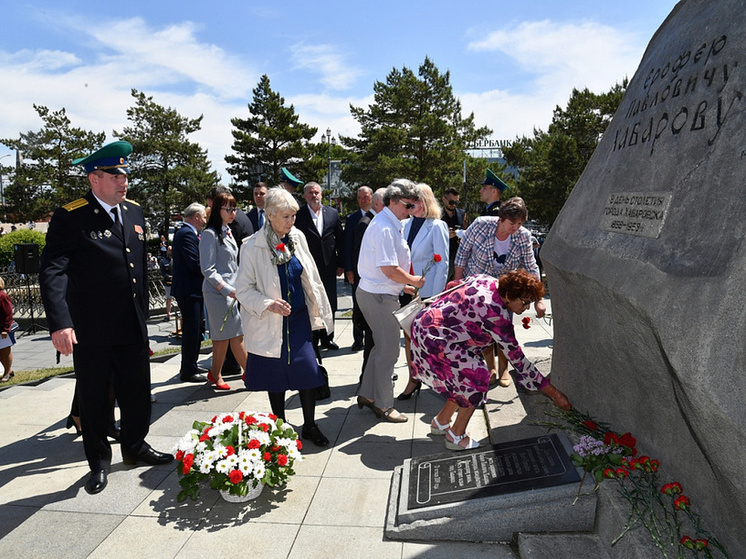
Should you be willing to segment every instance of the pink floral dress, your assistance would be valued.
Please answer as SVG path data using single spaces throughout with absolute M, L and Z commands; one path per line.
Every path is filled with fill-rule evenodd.
M 518 384 L 529 390 L 538 390 L 549 382 L 524 355 L 516 339 L 511 317 L 497 291 L 498 280 L 491 276 L 480 274 L 470 278 L 460 287 L 426 307 L 415 319 L 412 326 L 411 349 L 412 372 L 414 377 L 455 402 L 460 407 L 478 407 L 484 405 L 489 385 L 490 373 L 480 353 L 495 341 L 503 350 L 516 370 Z

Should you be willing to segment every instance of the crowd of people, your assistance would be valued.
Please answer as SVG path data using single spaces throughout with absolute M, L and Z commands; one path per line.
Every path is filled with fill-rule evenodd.
M 570 408 L 568 400 L 525 358 L 515 337 L 511 319 L 533 304 L 538 317 L 545 312 L 541 279 L 528 230 L 523 227 L 528 215 L 522 199 L 499 200 L 507 185 L 489 170 L 480 193 L 485 213 L 470 224 L 455 189 L 445 190 L 441 205 L 429 185 L 398 178 L 376 192 L 364 185 L 357 189 L 358 210 L 342 218 L 336 209 L 322 203 L 320 184 L 300 181 L 283 167 L 281 184 L 274 188 L 260 182 L 253 189 L 254 208 L 246 214 L 228 188 L 216 187 L 206 195 L 205 205 L 195 201 L 182 211 L 184 225 L 175 232 L 171 246 L 163 236 L 158 258 L 152 259 L 146 250 L 143 210 L 127 197 L 130 145 L 120 140 L 72 163 L 84 166 L 91 188 L 87 194 L 54 212 L 41 262 L 40 285 L 54 346 L 63 355 L 73 354 L 76 376 L 74 409 L 91 471 L 85 490 L 93 494 L 105 489 L 111 461 L 110 437 L 120 441 L 124 463 L 164 464 L 174 456 L 154 450 L 145 442 L 150 422 L 150 377 L 147 334 L 147 269 L 154 260 L 163 273 L 167 291 L 167 320 L 175 298 L 181 320 L 181 381 L 208 383 L 216 390 L 231 390 L 223 377 L 239 374 L 247 390 L 266 392 L 273 415 L 285 419 L 286 391 L 298 391 L 303 417 L 301 437 L 319 446 L 330 444 L 315 419 L 317 389 L 327 381 L 319 366 L 320 352 L 340 349 L 334 339 L 337 279 L 344 273 L 353 293 L 353 351 L 364 350 L 357 404 L 386 422 L 403 423 L 409 418 L 396 410 L 392 379 L 400 351 L 401 330 L 393 312 L 416 295 L 433 300 L 419 313 L 405 339 L 410 379 L 397 401 L 417 396 L 424 385 L 443 395 L 447 402 L 431 422 L 431 433 L 444 436 L 446 449 L 461 450 L 479 447 L 466 431 L 473 410 L 485 404 L 487 392 L 494 384 L 510 385 L 507 362 L 514 364 L 516 380 L 527 389 L 542 391 L 559 407 Z M 211 369 L 198 367 L 199 350 L 205 331 L 213 342 Z M 112 424 L 114 400 L 119 404 L 120 425 Z M 303 206 L 295 197 L 302 187 Z

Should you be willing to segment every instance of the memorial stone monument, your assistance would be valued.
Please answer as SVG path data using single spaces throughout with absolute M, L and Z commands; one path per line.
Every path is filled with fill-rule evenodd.
M 682 0 L 652 38 L 614 118 L 553 227 L 542 252 L 552 299 L 555 327 L 552 381 L 567 393 L 576 408 L 637 437 L 640 450 L 662 461 L 662 483 L 678 480 L 707 527 L 726 545 L 731 557 L 746 557 L 746 400 L 746 64 L 746 3 L 742 0 Z

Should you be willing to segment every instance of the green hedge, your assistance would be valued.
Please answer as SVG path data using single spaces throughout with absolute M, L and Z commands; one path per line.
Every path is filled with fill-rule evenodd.
M 45 234 L 33 229 L 27 229 L 23 228 L 10 233 L 0 236 L 0 266 L 5 267 L 15 260 L 14 245 L 22 243 L 34 243 L 38 245 L 40 255 L 44 248 L 46 240 Z

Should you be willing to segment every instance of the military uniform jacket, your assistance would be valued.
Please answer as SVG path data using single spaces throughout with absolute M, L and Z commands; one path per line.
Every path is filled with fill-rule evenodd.
M 79 344 L 122 345 L 147 342 L 147 330 L 145 322 L 148 314 L 147 256 L 143 211 L 137 203 L 127 200 L 121 203 L 122 229 L 115 225 L 110 215 L 98 202 L 90 190 L 85 196 L 56 210 L 51 220 L 41 261 L 39 278 L 42 298 L 51 332 L 70 327 L 74 328 Z

